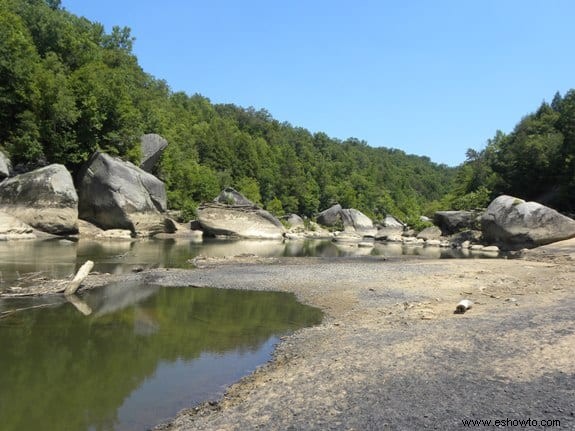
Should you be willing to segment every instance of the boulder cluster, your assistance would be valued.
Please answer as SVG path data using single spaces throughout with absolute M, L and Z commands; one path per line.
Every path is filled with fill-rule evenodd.
M 235 238 L 295 240 L 305 238 L 328 238 L 342 245 L 372 247 L 377 240 L 414 246 L 451 247 L 486 251 L 511 250 L 534 247 L 569 238 L 575 237 L 575 220 L 535 202 L 528 202 L 509 196 L 499 196 L 483 211 L 440 211 L 435 213 L 433 219 L 421 218 L 429 226 L 417 232 L 390 215 L 377 223 L 358 210 L 336 204 L 316 215 L 315 221 L 291 213 L 281 220 L 255 204 L 232 188 L 226 188 L 211 202 L 204 203 L 197 211 L 197 220 L 184 227 L 169 217 L 165 184 L 153 174 L 156 165 L 168 144 L 160 135 L 151 134 L 141 137 L 143 162 L 138 166 L 101 152 L 95 152 L 81 168 L 75 181 L 64 165 L 54 164 L 14 176 L 9 157 L 0 152 L 0 240 L 35 238 L 42 234 L 63 235 L 81 234 L 106 238 L 128 238 L 178 232 L 195 238 L 205 236 Z

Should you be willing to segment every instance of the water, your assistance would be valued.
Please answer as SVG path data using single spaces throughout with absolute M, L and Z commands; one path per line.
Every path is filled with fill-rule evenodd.
M 4 431 L 20 430 L 73 431 L 143 430 L 173 416 L 181 409 L 220 396 L 225 387 L 253 370 L 258 365 L 268 360 L 278 337 L 297 328 L 318 324 L 322 317 L 320 310 L 299 304 L 291 294 L 194 288 L 166 288 L 136 285 L 111 285 L 105 288 L 86 292 L 72 303 L 61 297 L 0 300 L 0 403 L 0 428 Z M 26 307 L 36 307 L 10 314 L 5 311 Z
M 396 257 L 412 254 L 430 258 L 486 257 L 480 253 L 473 253 L 435 247 L 420 247 L 378 243 L 372 248 L 363 248 L 355 246 L 339 245 L 329 240 L 283 241 L 256 241 L 206 240 L 200 243 L 184 239 L 147 239 L 138 241 L 122 240 L 81 240 L 77 242 L 65 240 L 0 242 L 0 290 L 15 285 L 27 285 L 27 279 L 42 276 L 50 278 L 64 278 L 73 274 L 82 263 L 89 259 L 95 262 L 94 271 L 114 273 L 129 272 L 137 268 L 165 267 L 178 268 L 193 268 L 189 260 L 199 255 L 214 257 L 236 256 L 242 254 L 254 254 L 261 257 L 295 256 L 304 257 L 322 257 L 375 256 Z

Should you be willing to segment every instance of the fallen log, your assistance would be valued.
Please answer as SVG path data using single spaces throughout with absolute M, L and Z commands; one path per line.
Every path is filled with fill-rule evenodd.
M 66 296 L 74 294 L 78 289 L 83 280 L 88 276 L 94 265 L 94 262 L 88 259 L 80 268 L 71 282 L 69 283 L 64 292 Z

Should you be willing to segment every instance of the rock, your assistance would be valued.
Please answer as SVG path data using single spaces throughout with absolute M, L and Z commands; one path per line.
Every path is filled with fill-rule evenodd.
M 1 151 L 0 152 L 0 181 L 1 181 L 10 176 L 12 171 L 12 165 L 10 160 L 6 154 Z
M 478 213 L 470 211 L 439 211 L 434 214 L 433 221 L 435 225 L 439 227 L 444 235 L 451 235 L 463 230 L 475 229 L 477 223 Z
M 0 204 L 3 211 L 10 214 L 40 231 L 58 235 L 76 234 L 78 230 L 78 198 L 71 175 L 63 165 L 53 164 L 42 168 L 6 179 L 0 185 Z
M 437 240 L 441 237 L 442 233 L 442 232 L 438 227 L 434 226 L 429 226 L 431 227 L 424 228 L 416 237 L 425 240 Z
M 79 212 L 81 218 L 94 224 L 103 229 L 126 229 L 134 233 L 165 232 L 163 211 L 167 208 L 165 185 L 160 180 L 129 162 L 126 162 L 103 153 L 95 152 L 82 168 L 79 174 Z
M 390 215 L 386 215 L 384 219 L 382 224 L 384 227 L 391 228 L 395 228 L 400 229 L 402 232 L 405 226 L 406 225 L 394 217 Z
M 375 228 L 371 219 L 364 214 L 358 210 L 354 209 L 342 209 L 340 213 L 345 232 L 355 232 L 361 235 L 374 237 L 377 233 L 377 229 Z
M 464 249 L 468 249 L 472 246 L 471 245 L 470 241 L 466 240 L 467 241 L 463 241 L 460 245 L 461 248 Z
M 558 241 L 575 237 L 575 220 L 565 216 L 550 208 L 535 202 L 527 202 L 504 194 L 492 201 L 481 219 L 483 238 L 487 243 L 496 244 L 503 248 L 511 249 L 528 248 L 547 244 Z
M 480 242 L 482 236 L 481 231 L 471 230 L 459 232 L 450 237 L 451 242 L 456 246 L 460 246 L 463 242 L 468 241 L 466 242 L 476 243 Z
M 482 251 L 484 250 L 484 246 L 479 244 L 473 244 L 475 245 L 471 245 L 470 248 L 471 251 Z
M 433 246 L 438 247 L 442 245 L 441 241 L 437 239 L 428 239 L 425 241 L 425 245 L 428 246 Z
M 140 165 L 140 168 L 149 173 L 153 172 L 165 149 L 168 145 L 168 143 L 164 138 L 157 134 L 145 134 L 140 139 L 142 154 L 142 161 Z
M 124 229 L 109 229 L 103 231 L 97 235 L 96 234 L 96 238 L 103 239 L 127 239 L 132 240 L 132 233 L 130 230 Z
M 0 211 L 0 240 L 30 239 L 35 239 L 36 237 L 33 232 L 33 228 L 29 225 L 23 222 L 9 214 Z
M 304 229 L 305 227 L 304 221 L 299 215 L 295 214 L 290 214 L 288 215 L 283 217 L 283 218 L 289 227 L 290 230 L 295 230 Z
M 487 252 L 497 252 L 497 254 L 500 250 L 499 247 L 495 246 L 496 245 L 493 245 L 489 246 L 485 246 L 482 251 Z
M 401 236 L 403 232 L 403 228 L 391 227 L 380 227 L 377 231 L 375 235 L 375 239 L 378 240 L 387 240 L 389 241 L 391 237 L 401 237 Z
M 317 222 L 321 225 L 329 227 L 333 227 L 337 225 L 341 220 L 341 214 L 342 208 L 340 204 L 336 204 L 331 207 L 321 212 L 317 216 Z
M 255 207 L 254 203 L 246 198 L 240 193 L 234 189 L 230 187 L 223 190 L 214 200 L 215 204 L 216 203 L 227 205 L 242 206 Z
M 220 236 L 220 235 L 233 237 L 259 239 L 280 239 L 283 237 L 284 229 L 280 221 L 267 211 L 256 207 L 226 205 L 215 203 L 209 203 L 200 207 L 197 212 L 199 221 L 205 234 L 213 236 Z
M 423 215 L 419 217 L 419 221 L 424 222 L 432 222 L 432 221 L 429 217 L 425 216 L 423 216 Z

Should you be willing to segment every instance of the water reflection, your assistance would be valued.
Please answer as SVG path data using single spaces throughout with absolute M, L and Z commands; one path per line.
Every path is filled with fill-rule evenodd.
M 298 304 L 293 295 L 279 293 L 187 288 L 160 288 L 153 286 L 115 286 L 85 293 L 79 300 L 91 308 L 92 314 L 86 317 L 62 298 L 0 301 L 1 306 L 6 309 L 45 305 L 45 307 L 21 311 L 0 319 L 0 416 L 3 430 L 112 430 L 145 429 L 173 415 L 180 409 L 220 393 L 224 387 L 267 360 L 278 336 L 293 329 L 319 323 L 321 316 L 319 310 Z
M 432 247 L 412 246 L 390 243 L 375 243 L 373 247 L 360 247 L 356 245 L 338 244 L 328 240 L 272 241 L 240 240 L 206 240 L 202 243 L 182 238 L 183 239 L 97 240 L 83 239 L 77 242 L 62 240 L 0 242 L 0 289 L 18 284 L 25 285 L 27 280 L 21 280 L 23 274 L 40 272 L 44 276 L 51 278 L 63 278 L 73 274 L 79 265 L 89 259 L 95 262 L 94 272 L 123 273 L 142 268 L 192 268 L 189 260 L 199 255 L 214 257 L 236 256 L 243 254 L 252 254 L 262 257 L 324 257 L 329 258 L 363 256 L 399 257 L 405 255 L 417 255 L 430 258 L 497 257 L 497 254 L 487 255 L 483 253 Z

